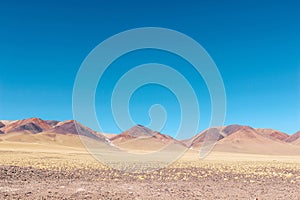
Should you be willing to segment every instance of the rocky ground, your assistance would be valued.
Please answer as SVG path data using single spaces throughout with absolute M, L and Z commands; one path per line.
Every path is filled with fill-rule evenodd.
M 226 164 L 209 162 L 204 164 L 187 164 L 183 163 L 149 173 L 135 174 L 126 173 L 110 169 L 89 169 L 85 168 L 71 169 L 45 169 L 30 167 L 7 165 L 0 166 L 0 199 L 173 199 L 278 199 L 300 199 L 300 176 L 299 165 L 291 163 L 285 166 L 281 163 L 272 163 L 266 162 L 252 163 L 248 162 L 232 164 L 228 163 Z

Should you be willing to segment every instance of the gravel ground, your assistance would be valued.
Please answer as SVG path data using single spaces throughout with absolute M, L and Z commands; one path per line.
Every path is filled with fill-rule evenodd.
M 267 168 L 262 165 L 259 167 L 255 167 L 256 171 L 247 173 L 242 170 L 237 171 L 231 168 L 222 170 L 215 169 L 211 170 L 207 167 L 171 167 L 163 169 L 147 174 L 134 174 L 126 173 L 110 169 L 75 169 L 69 170 L 39 169 L 31 167 L 9 166 L 0 166 L 0 199 L 123 199 L 213 199 L 300 199 L 300 171 L 296 168 L 291 167 L 288 172 L 279 168 L 267 166 Z M 268 174 L 263 172 L 268 170 Z

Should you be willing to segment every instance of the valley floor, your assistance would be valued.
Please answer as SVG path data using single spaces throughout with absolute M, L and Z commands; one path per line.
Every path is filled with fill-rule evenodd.
M 196 152 L 188 152 L 184 158 L 163 169 L 147 173 L 132 174 L 111 169 L 102 165 L 82 149 L 67 149 L 63 151 L 59 150 L 52 152 L 48 150 L 43 151 L 37 148 L 33 151 L 15 150 L 0 147 L 0 199 L 173 199 L 292 199 L 300 199 L 300 157 L 286 156 L 269 156 L 245 154 L 234 154 L 218 152 L 214 152 L 204 160 L 198 160 L 194 158 Z

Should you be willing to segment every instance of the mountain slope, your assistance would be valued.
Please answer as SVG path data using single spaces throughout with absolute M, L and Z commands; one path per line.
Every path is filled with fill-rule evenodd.
M 110 140 L 117 146 L 121 148 L 127 149 L 148 150 L 152 151 L 161 149 L 168 145 L 181 146 L 186 146 L 181 142 L 176 140 L 170 136 L 162 134 L 156 131 L 154 131 L 141 125 L 137 125 L 122 133 L 111 138 Z
M 39 133 L 50 129 L 51 127 L 50 125 L 46 123 L 47 122 L 38 118 L 28 118 L 30 119 L 26 119 L 20 120 L 10 123 L 3 128 L 2 129 L 3 132 L 5 133 L 20 132 Z
M 271 129 L 268 129 L 259 128 L 255 129 L 258 133 L 265 137 L 278 141 L 284 141 L 288 139 L 289 137 L 289 135 L 285 133 Z
M 300 131 L 299 131 L 294 134 L 288 137 L 285 141 L 289 143 L 291 143 L 298 144 L 298 143 L 300 139 Z
M 224 151 L 231 152 L 259 154 L 278 155 L 278 154 L 293 155 L 300 155 L 300 148 L 294 145 L 288 145 L 288 144 L 273 138 L 266 137 L 257 132 L 254 128 L 248 127 L 250 128 L 245 128 L 237 131 L 217 142 L 217 143 L 214 149 L 216 151 Z
M 0 121 L 0 128 L 4 127 L 6 125 Z
M 56 126 L 59 122 L 60 121 L 52 120 L 46 120 L 46 123 L 52 127 Z
M 299 145 L 300 147 L 300 138 L 298 138 L 298 139 L 293 141 L 292 144 L 297 145 Z
M 8 143 L 25 143 L 37 145 L 56 145 L 76 147 L 84 148 L 83 140 L 95 146 L 106 143 L 106 144 L 110 144 L 110 142 L 105 136 L 90 129 L 73 120 L 63 121 L 65 122 L 60 122 L 52 120 L 50 121 L 46 121 L 36 118 L 28 118 L 30 119 L 19 120 L 4 126 L 5 130 L 5 134 L 1 134 L 0 142 Z
M 238 131 L 246 130 L 247 129 L 252 128 L 248 126 L 234 125 L 230 125 L 228 126 L 212 128 L 207 129 L 201 132 L 192 138 L 187 140 L 185 140 L 185 144 L 192 147 L 199 146 L 203 144 L 204 140 L 221 140 L 226 137 Z M 218 130 L 219 132 L 218 134 L 214 132 L 216 131 L 213 130 Z
M 47 132 L 49 133 L 53 133 L 65 135 L 78 135 L 88 137 L 96 140 L 107 141 L 109 140 L 106 137 L 100 133 L 96 132 L 89 128 L 84 126 L 78 122 L 77 122 L 74 120 L 70 120 L 66 121 L 57 123 L 54 127 L 46 131 Z
M 78 145 L 83 146 L 81 141 L 86 139 L 96 148 L 104 144 L 114 145 L 122 149 L 130 149 L 146 151 L 157 151 L 163 148 L 174 149 L 190 147 L 194 149 L 201 148 L 204 143 L 217 141 L 215 145 L 214 151 L 221 151 L 247 153 L 274 154 L 279 154 L 300 155 L 300 131 L 290 136 L 282 132 L 270 129 L 253 128 L 248 126 L 232 125 L 221 127 L 211 128 L 203 131 L 192 138 L 182 141 L 178 141 L 170 136 L 162 134 L 140 125 L 135 126 L 128 130 L 120 134 L 108 134 L 109 138 L 104 135 L 93 130 L 73 120 L 61 122 L 53 120 L 44 120 L 37 118 L 26 119 L 13 121 L 0 121 L 0 142 L 14 142 L 37 143 L 45 143 L 74 146 Z
M 215 139 L 215 137 L 219 137 L 216 139 L 219 140 L 223 138 L 225 136 L 220 135 L 214 136 L 216 135 L 211 135 L 211 130 L 213 130 L 213 128 L 209 128 L 201 132 L 193 137 L 189 139 L 184 140 L 182 141 L 186 146 L 190 147 L 194 147 L 199 146 L 203 144 L 204 140 Z M 219 131 L 223 128 L 217 128 Z
M 268 154 L 277 154 L 296 155 L 300 155 L 300 148 L 295 145 L 290 145 L 284 141 L 289 137 L 287 134 L 275 130 L 269 129 L 255 129 L 249 126 L 233 125 L 229 126 L 208 129 L 200 133 L 194 137 L 189 141 L 193 149 L 197 149 L 202 147 L 204 143 L 204 139 L 205 140 L 218 136 L 218 140 L 215 145 L 213 151 L 231 152 L 240 153 Z M 212 131 L 209 131 L 213 129 L 220 132 L 217 134 Z M 216 136 L 211 135 L 213 132 Z M 296 136 L 292 137 L 296 139 Z

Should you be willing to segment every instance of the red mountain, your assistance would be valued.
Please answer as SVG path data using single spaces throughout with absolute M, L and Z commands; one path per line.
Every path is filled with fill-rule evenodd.
M 284 141 L 288 139 L 289 137 L 289 135 L 285 133 L 271 129 L 267 129 L 257 128 L 259 129 L 255 129 L 259 134 L 265 137 L 278 141 Z
M 200 146 L 204 141 L 205 140 L 216 140 L 218 141 L 223 139 L 223 138 L 228 136 L 236 132 L 245 130 L 249 129 L 253 129 L 252 128 L 248 126 L 234 125 L 229 125 L 229 126 L 213 128 L 210 128 L 201 132 L 192 138 L 184 141 L 186 142 L 183 142 L 188 145 L 186 146 Z
M 299 143 L 300 145 L 300 131 L 299 131 L 294 134 L 290 136 L 286 139 L 286 142 L 291 143 Z
M 94 139 L 99 140 L 108 141 L 108 139 L 102 134 L 92 130 L 92 129 L 89 128 L 84 126 L 78 122 L 74 120 L 70 120 L 66 121 L 57 123 L 54 127 L 46 131 L 49 132 L 67 135 L 68 134 L 72 134 L 84 136 Z
M 59 121 L 53 120 L 46 120 L 46 123 L 50 125 L 52 127 L 53 127 L 59 123 Z
M 137 125 L 122 133 L 111 138 L 110 140 L 115 144 L 118 146 L 121 146 L 126 148 L 145 149 L 151 149 L 153 150 L 162 148 L 164 145 L 173 144 L 181 146 L 186 146 L 181 142 L 176 140 L 170 136 L 154 131 L 148 128 L 141 125 Z
M 52 128 L 49 124 L 45 123 L 47 122 L 38 118 L 28 118 L 30 119 L 26 119 L 20 120 L 10 123 L 3 128 L 2 129 L 3 132 L 5 133 L 18 132 L 22 132 L 37 133 L 45 131 L 50 129 L 51 128 Z
M 108 141 L 108 139 L 103 135 L 92 130 L 73 120 L 70 120 L 62 122 L 57 121 L 53 120 L 44 120 L 37 118 L 28 118 L 30 119 L 19 120 L 11 122 L 6 125 L 4 123 L 0 122 L 1 127 L 0 132 L 1 134 L 6 133 L 11 133 L 15 132 L 26 133 L 36 134 L 41 133 L 46 133 L 65 134 L 63 135 L 69 134 L 86 136 L 87 137 L 98 140 Z

